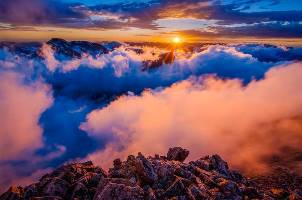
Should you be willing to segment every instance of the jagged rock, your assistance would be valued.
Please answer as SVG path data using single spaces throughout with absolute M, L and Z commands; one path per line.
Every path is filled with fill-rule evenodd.
M 29 199 L 31 200 L 65 200 L 63 198 L 55 196 L 46 196 L 44 197 L 35 197 Z
M 65 197 L 66 194 L 68 189 L 70 186 L 70 184 L 66 181 L 62 179 L 55 177 L 52 179 L 51 179 L 49 183 L 48 183 L 44 186 L 42 191 L 43 195 L 50 196 L 54 196 Z
M 0 197 L 1 200 L 3 199 L 4 200 L 19 200 L 23 199 L 24 193 L 24 189 L 21 187 L 17 187 L 13 186 L 9 188 L 7 192 L 3 193 Z
M 287 200 L 289 198 L 288 195 L 291 196 L 291 194 L 293 194 L 292 198 L 296 197 L 302 196 L 302 177 L 292 171 L 288 169 L 283 167 L 276 166 L 272 168 L 270 172 L 266 174 L 258 175 L 254 176 L 250 181 L 254 183 L 255 186 L 259 191 L 262 194 L 268 199 L 284 199 L 285 195 Z
M 170 52 L 164 53 L 160 55 L 158 59 L 154 60 L 147 60 L 143 62 L 143 71 L 155 69 L 160 67 L 164 64 L 171 64 L 173 63 L 175 59 L 174 51 L 173 48 Z
M 93 165 L 91 161 L 83 163 L 76 163 L 62 166 L 56 170 L 49 174 L 44 175 L 39 181 L 38 183 L 32 184 L 24 188 L 19 187 L 10 189 L 4 194 L 0 198 L 2 200 L 9 200 L 11 195 L 15 199 L 41 199 L 45 200 L 50 199 L 79 199 L 88 200 L 92 199 L 96 191 L 98 185 L 101 179 L 102 178 L 107 177 L 107 173 L 100 168 Z
M 101 182 L 96 193 L 93 200 L 143 200 L 144 198 L 144 191 L 142 188 L 135 184 L 125 179 L 115 178 L 106 178 Z
M 144 157 L 140 152 L 136 160 L 136 169 L 139 179 L 140 180 L 142 184 L 153 184 L 157 179 L 158 178 L 150 161 Z
M 284 199 L 289 196 L 288 190 L 287 192 L 286 190 L 279 188 L 272 188 L 270 191 L 270 196 L 276 199 Z
M 170 200 L 174 199 L 178 200 L 225 199 L 231 200 L 248 199 L 285 199 L 296 200 L 301 199 L 302 195 L 301 190 L 302 181 L 297 176 L 285 170 L 276 172 L 283 175 L 277 179 L 276 175 L 264 176 L 251 179 L 245 177 L 236 171 L 230 170 L 227 163 L 218 155 L 206 156 L 194 161 L 187 163 L 182 162 L 188 155 L 189 151 L 180 147 L 170 148 L 166 156 L 155 155 L 154 157 L 146 157 L 140 153 L 136 156 L 130 154 L 126 160 L 115 159 L 108 173 L 98 167 L 94 166 L 92 162 L 76 163 L 63 166 L 49 174 L 44 175 L 39 181 L 24 188 L 20 187 L 12 187 L 6 192 L 0 196 L 0 200 L 21 200 L 25 199 L 48 200 L 108 200 L 112 199 L 123 200 L 138 200 L 142 199 L 151 200 Z
M 175 148 L 170 148 L 167 154 L 167 157 L 169 160 L 173 160 L 182 162 L 186 159 L 189 154 L 189 151 L 180 147 L 173 147 Z
M 169 186 L 165 192 L 165 196 L 170 198 L 173 197 L 182 196 L 186 196 L 187 190 L 188 187 L 192 184 L 191 181 L 185 179 L 180 177 L 176 177 L 175 181 Z
M 193 186 L 190 186 L 188 192 L 189 190 L 189 194 L 190 196 L 193 200 L 206 199 L 209 197 L 209 194 L 205 187 L 199 187 L 195 185 L 191 185 Z
M 296 190 L 294 191 L 293 191 L 290 193 L 289 200 L 302 200 L 302 191 L 300 190 Z

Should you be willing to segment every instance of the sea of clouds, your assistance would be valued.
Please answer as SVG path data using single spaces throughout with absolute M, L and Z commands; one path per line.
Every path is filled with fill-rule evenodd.
M 112 159 L 142 152 L 148 154 L 160 153 L 164 154 L 170 146 L 180 146 L 190 149 L 190 160 L 208 154 L 219 154 L 227 160 L 231 166 L 248 173 L 253 172 L 264 172 L 268 170 L 271 157 L 277 158 L 294 168 L 298 166 L 296 157 L 285 156 L 286 152 L 302 153 L 302 47 L 289 48 L 282 46 L 258 45 L 205 45 L 189 51 L 177 51 L 175 61 L 171 64 L 164 64 L 156 69 L 144 70 L 144 61 L 158 59 L 166 50 L 157 47 L 143 46 L 133 47 L 126 44 L 106 54 L 98 56 L 83 55 L 82 59 L 58 59 L 49 45 L 43 44 L 41 54 L 43 58 L 28 58 L 14 53 L 5 48 L 0 49 L 0 175 L 0 190 L 6 189 L 12 184 L 27 184 L 35 180 L 42 174 L 66 162 L 92 160 L 105 168 L 111 165 Z M 135 49 L 143 50 L 140 54 Z

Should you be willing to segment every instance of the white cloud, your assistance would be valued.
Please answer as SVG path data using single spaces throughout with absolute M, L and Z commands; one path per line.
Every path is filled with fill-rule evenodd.
M 89 133 L 92 137 L 100 138 L 110 134 L 113 138 L 105 150 L 94 153 L 87 157 L 107 167 L 111 160 L 117 157 L 122 157 L 141 151 L 147 154 L 159 153 L 165 153 L 167 148 L 173 146 L 182 146 L 192 150 L 190 159 L 195 159 L 204 154 L 220 154 L 233 165 L 247 171 L 264 170 L 267 166 L 262 161 L 263 157 L 279 154 L 283 147 L 289 147 L 301 150 L 302 137 L 301 133 L 302 107 L 302 81 L 301 77 L 302 71 L 302 63 L 297 63 L 272 69 L 268 72 L 263 80 L 253 81 L 244 87 L 239 80 L 223 80 L 211 77 L 198 79 L 194 78 L 177 83 L 161 91 L 146 91 L 140 96 L 123 96 L 111 103 L 105 108 L 93 111 L 88 115 L 86 123 L 82 124 L 81 128 Z

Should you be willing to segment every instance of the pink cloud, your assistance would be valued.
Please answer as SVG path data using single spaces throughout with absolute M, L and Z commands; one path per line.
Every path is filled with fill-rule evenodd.
M 29 154 L 43 144 L 42 139 L 42 131 L 38 123 L 40 115 L 52 102 L 52 99 L 49 88 L 43 83 L 38 81 L 29 85 L 22 84 L 23 77 L 17 73 L 11 72 L 1 72 L 0 75 L 0 118 L 1 125 L 0 126 L 0 160 L 13 160 Z
M 123 158 L 130 154 L 134 154 L 140 151 L 147 154 L 160 153 L 164 154 L 169 146 L 182 146 L 191 150 L 190 159 L 195 159 L 205 154 L 211 154 L 218 153 L 228 160 L 233 167 L 244 169 L 249 172 L 256 170 L 267 170 L 266 162 L 262 159 L 274 155 L 279 155 L 283 148 L 290 147 L 299 151 L 302 150 L 301 144 L 302 140 L 302 128 L 301 124 L 302 116 L 302 62 L 274 68 L 267 72 L 264 80 L 254 81 L 245 86 L 238 80 L 222 80 L 214 77 L 200 78 L 193 78 L 177 83 L 166 89 L 159 91 L 146 91 L 140 96 L 123 96 L 111 103 L 107 107 L 91 112 L 87 118 L 87 122 L 82 124 L 81 128 L 86 131 L 92 136 L 97 138 L 106 135 L 113 135 L 113 139 L 106 149 L 89 155 L 88 158 L 104 166 L 108 166 L 114 158 L 119 157 Z

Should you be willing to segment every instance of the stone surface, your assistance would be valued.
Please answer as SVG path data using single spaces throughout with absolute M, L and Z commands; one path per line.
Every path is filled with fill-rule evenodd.
M 182 162 L 186 159 L 189 154 L 189 151 L 180 147 L 173 147 L 175 148 L 170 148 L 167 154 L 167 158 L 170 160 L 174 160 Z
M 42 200 L 142 200 L 179 200 L 226 199 L 230 200 L 251 199 L 280 199 L 300 200 L 302 196 L 301 188 L 302 182 L 298 175 L 294 174 L 289 171 L 284 169 L 280 169 L 270 174 L 248 178 L 242 175 L 238 172 L 230 169 L 227 163 L 219 155 L 207 156 L 188 163 L 183 162 L 189 154 L 188 150 L 179 147 L 169 148 L 167 156 L 156 155 L 153 157 L 146 157 L 140 153 L 136 156 L 130 154 L 126 160 L 116 159 L 113 162 L 113 167 L 108 170 L 108 173 L 96 166 L 91 162 L 70 164 L 61 167 L 49 174 L 44 175 L 38 182 L 25 187 L 12 187 L 6 192 L 0 196 L 0 200 L 21 200 L 25 199 Z
M 51 173 L 43 176 L 38 182 L 23 188 L 19 187 L 14 187 L 10 188 L 7 192 L 0 196 L 0 200 L 21 199 L 40 199 L 44 200 L 67 199 L 92 199 L 95 193 L 101 178 L 107 177 L 107 173 L 100 168 L 96 166 L 94 166 L 92 162 L 86 162 L 84 163 L 76 163 L 63 166 L 57 169 Z

